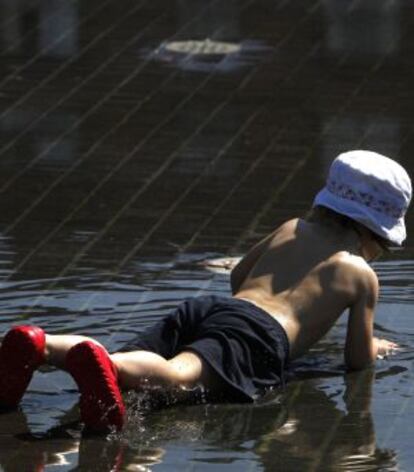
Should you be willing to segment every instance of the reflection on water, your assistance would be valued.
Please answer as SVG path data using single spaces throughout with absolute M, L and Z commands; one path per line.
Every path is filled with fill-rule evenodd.
M 272 52 L 271 48 L 260 42 L 256 41 L 242 41 L 238 43 L 218 41 L 212 40 L 208 37 L 201 40 L 196 40 L 192 38 L 188 40 L 165 42 L 160 45 L 156 50 L 148 52 L 144 51 L 144 56 L 152 59 L 161 61 L 184 70 L 202 72 L 232 72 L 243 67 L 254 65 L 264 60 Z
M 411 260 L 397 260 L 375 263 L 375 269 L 379 277 L 382 286 L 381 293 L 381 299 L 386 302 L 400 304 L 405 303 L 414 303 L 414 286 L 413 282 L 414 268 L 414 262 Z
M 327 28 L 327 47 L 333 54 L 344 53 L 351 53 L 353 58 L 363 57 L 369 55 L 381 56 L 387 54 L 398 52 L 400 41 L 400 26 L 401 4 L 400 0 L 387 0 L 380 2 L 373 0 L 365 0 L 361 2 L 342 2 L 334 0 L 324 0 L 323 3 L 326 10 Z
M 25 53 L 29 51 L 33 54 L 55 58 L 68 57 L 77 51 L 78 40 L 77 35 L 77 2 L 62 2 L 58 0 L 50 0 L 46 2 L 39 0 L 2 0 L 0 6 L 1 18 L 9 18 L 7 22 L 3 23 L 0 35 L 0 40 L 3 45 L 3 50 L 10 54 Z
M 270 394 L 255 405 L 175 405 L 159 410 L 148 409 L 145 397 L 130 393 L 127 397 L 129 421 L 125 431 L 108 439 L 82 437 L 76 406 L 76 388 L 72 380 L 64 373 L 46 370 L 36 374 L 19 412 L 0 414 L 0 464 L 5 471 L 14 470 L 12 464 L 34 464 L 38 467 L 48 465 L 64 470 L 78 466 L 87 470 L 99 463 L 99 470 L 170 470 L 175 468 L 211 464 L 231 470 L 341 470 L 345 471 L 375 469 L 394 470 L 400 459 L 391 444 L 396 445 L 396 436 L 386 436 L 391 424 L 399 437 L 412 425 L 406 415 L 412 408 L 413 380 L 410 366 L 414 353 L 407 331 L 400 323 L 405 323 L 413 331 L 414 325 L 408 314 L 391 323 L 389 318 L 408 304 L 399 302 L 399 294 L 393 287 L 403 286 L 411 274 L 413 262 L 385 261 L 376 266 L 384 285 L 385 300 L 381 302 L 377 320 L 380 330 L 389 331 L 393 340 L 405 344 L 405 350 L 392 359 L 379 362 L 376 374 L 372 371 L 344 375 L 341 354 L 345 326 L 342 320 L 331 334 L 303 360 L 295 362 L 286 391 Z M 39 323 L 52 332 L 70 331 L 94 335 L 114 351 L 137 332 L 163 315 L 184 297 L 211 291 L 228 293 L 228 274 L 207 271 L 194 260 L 175 263 L 142 263 L 136 277 L 128 279 L 119 277 L 108 282 L 103 274 L 62 279 L 54 289 L 43 292 L 49 281 L 41 280 L 3 283 L 1 293 L 1 311 L 10 315 L 0 321 L 2 333 L 19 318 L 18 312 L 26 313 L 24 321 Z M 394 408 L 398 408 L 399 413 L 391 420 Z M 16 460 L 15 450 L 22 451 Z M 84 311 L 78 311 L 81 306 L 88 306 Z M 398 398 L 404 399 L 404 408 Z M 32 305 L 36 299 L 36 310 Z
M 303 470 L 352 471 L 372 469 L 394 470 L 398 459 L 394 450 L 377 446 L 371 410 L 372 387 L 374 373 L 370 371 L 336 378 L 325 384 L 316 380 L 292 382 L 283 394 L 272 394 L 255 405 L 212 405 L 178 406 L 156 411 L 137 411 L 137 400 L 130 396 L 129 424 L 122 434 L 111 436 L 107 439 L 81 436 L 79 425 L 72 422 L 73 412 L 69 411 L 59 419 L 59 424 L 41 434 L 32 434 L 29 429 L 30 408 L 26 417 L 23 412 L 2 415 L 0 438 L 1 444 L 0 463 L 4 471 L 13 470 L 16 457 L 10 450 L 25 451 L 19 458 L 20 463 L 33 464 L 40 468 L 44 466 L 78 466 L 87 470 L 146 470 L 137 467 L 151 466 L 149 470 L 159 470 L 214 465 L 232 470 Z
M 186 297 L 209 293 L 229 294 L 228 274 L 211 272 L 196 263 L 204 258 L 236 256 L 284 219 L 305 213 L 334 155 L 346 149 L 364 147 L 393 155 L 413 173 L 412 148 L 412 6 L 408 0 L 362 1 L 325 0 L 318 2 L 259 0 L 122 0 L 46 0 L 0 0 L 0 337 L 15 323 L 37 323 L 52 333 L 79 333 L 94 336 L 113 352 Z M 6 471 L 46 470 L 198 470 L 302 471 L 412 470 L 414 462 L 413 435 L 414 401 L 413 246 L 408 239 L 408 249 L 375 264 L 383 286 L 375 325 L 378 333 L 399 343 L 403 349 L 391 358 L 379 362 L 374 373 L 344 375 L 342 356 L 346 317 L 291 370 L 289 387 L 255 405 L 175 405 L 163 410 L 149 411 L 141 397 L 128 398 L 130 424 L 123 433 L 106 439 L 82 437 L 78 419 L 76 386 L 67 374 L 46 368 L 36 374 L 18 412 L 0 413 L 0 468 Z M 410 235 L 414 212 L 408 215 Z
M 7 115 L 7 120 L 0 116 L 0 129 L 4 138 L 13 137 L 13 145 L 16 141 L 16 134 L 19 138 L 24 136 L 24 152 L 30 155 L 37 155 L 42 157 L 39 167 L 48 170 L 56 170 L 56 166 L 61 169 L 70 165 L 77 151 L 78 135 L 75 133 L 69 137 L 64 138 L 65 132 L 68 128 L 73 128 L 78 120 L 78 116 L 65 113 L 56 113 L 51 115 L 46 119 L 40 120 L 44 116 L 39 116 L 39 111 L 35 109 L 31 110 L 11 110 Z M 26 162 L 21 148 L 15 150 L 11 144 L 1 148 L 2 152 L 8 151 L 7 158 L 2 161 L 2 165 L 21 164 Z M 34 133 L 32 124 L 40 121 L 40 124 Z M 31 126 L 27 127 L 28 122 Z
M 206 2 L 190 0 L 177 0 L 175 14 L 172 20 L 175 24 L 175 31 L 168 40 L 164 40 L 154 48 L 144 48 L 142 52 L 143 56 L 148 59 L 161 61 L 179 69 L 196 72 L 219 73 L 227 73 L 234 72 L 241 68 L 257 64 L 270 57 L 275 50 L 263 41 L 246 39 L 240 28 L 239 9 L 249 5 L 249 1 L 243 2 L 240 6 L 236 0 L 206 4 Z
M 322 128 L 323 138 L 320 153 L 318 157 L 321 161 L 321 175 L 327 175 L 328 169 L 332 160 L 332 156 L 356 147 L 361 147 L 365 149 L 369 149 L 388 156 L 397 156 L 401 141 L 401 127 L 397 117 L 389 115 L 385 116 L 381 116 L 381 108 L 379 104 L 375 115 L 362 113 L 354 114 L 347 112 L 324 123 Z
M 11 243 L 10 238 L 3 236 L 0 232 L 0 280 L 7 279 L 5 278 L 9 277 L 13 269 L 13 264 L 14 252 Z

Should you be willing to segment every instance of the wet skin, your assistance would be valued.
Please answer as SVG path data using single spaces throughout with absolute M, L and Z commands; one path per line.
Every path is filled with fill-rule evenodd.
M 373 337 L 374 310 L 378 299 L 378 278 L 368 263 L 379 256 L 383 250 L 369 231 L 359 225 L 358 232 L 350 228 L 337 227 L 298 219 L 293 219 L 283 224 L 253 248 L 232 271 L 231 277 L 233 296 L 251 301 L 276 318 L 286 331 L 290 344 L 290 355 L 293 360 L 302 355 L 330 329 L 345 310 L 350 309 L 344 359 L 350 369 L 360 369 L 372 364 L 376 357 L 396 348 L 395 344 Z

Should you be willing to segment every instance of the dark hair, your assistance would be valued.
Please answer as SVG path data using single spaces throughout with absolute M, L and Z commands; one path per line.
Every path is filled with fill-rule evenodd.
M 347 216 L 339 213 L 331 209 L 321 205 L 317 205 L 309 211 L 305 217 L 306 221 L 319 223 L 327 225 L 333 225 L 337 227 L 341 227 L 344 229 L 351 229 L 360 234 L 359 223 Z M 369 230 L 372 236 L 377 242 L 383 250 L 388 251 L 392 245 L 390 241 L 377 234 L 365 226 L 364 227 Z
M 324 224 L 333 224 L 338 225 L 344 228 L 356 229 L 357 222 L 350 218 L 322 205 L 317 205 L 309 211 L 305 217 L 305 220 L 311 222 L 316 222 Z

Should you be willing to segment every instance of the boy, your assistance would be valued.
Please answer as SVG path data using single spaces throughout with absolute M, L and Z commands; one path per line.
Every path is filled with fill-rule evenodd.
M 411 179 L 400 165 L 384 156 L 369 151 L 353 151 L 339 155 L 332 163 L 326 185 L 316 196 L 311 214 L 305 219 L 293 219 L 283 224 L 250 251 L 231 272 L 232 298 L 205 296 L 185 301 L 174 314 L 163 319 L 120 352 L 111 355 L 96 341 L 79 336 L 46 335 L 39 327 L 25 326 L 13 328 L 5 337 L 0 352 L 0 404 L 11 408 L 18 404 L 36 368 L 45 363 L 65 369 L 73 376 L 79 387 L 81 416 L 87 427 L 98 432 L 111 427 L 122 429 L 125 415 L 120 389 L 140 389 L 145 387 L 188 388 L 202 384 L 211 394 L 235 401 L 252 401 L 263 390 L 284 384 L 283 372 L 287 362 L 302 355 L 330 329 L 344 310 L 350 309 L 345 348 L 345 359 L 348 369 L 362 369 L 372 364 L 378 355 L 386 355 L 397 347 L 394 343 L 373 337 L 374 310 L 378 296 L 378 279 L 368 263 L 380 255 L 387 246 L 402 244 L 406 236 L 404 219 L 411 197 Z

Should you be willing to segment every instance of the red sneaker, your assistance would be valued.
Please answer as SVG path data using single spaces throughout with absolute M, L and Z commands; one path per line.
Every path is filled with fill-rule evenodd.
M 106 350 L 100 346 L 90 341 L 86 341 L 78 344 L 69 350 L 66 357 L 66 365 L 67 369 L 77 383 L 80 393 L 80 405 L 81 419 L 89 430 L 100 432 L 107 432 L 112 429 L 121 430 L 125 420 L 125 408 L 117 379 L 117 371 Z
M 26 390 L 34 371 L 45 361 L 45 333 L 41 328 L 34 326 L 19 326 L 11 329 L 4 338 L 0 350 L 0 406 L 13 408 L 17 406 Z

